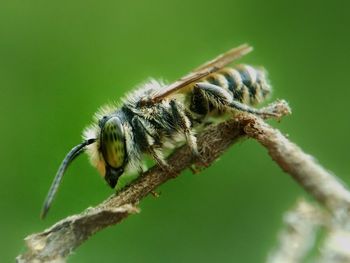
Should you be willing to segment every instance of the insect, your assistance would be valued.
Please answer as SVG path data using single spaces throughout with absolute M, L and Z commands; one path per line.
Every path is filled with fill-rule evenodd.
M 95 116 L 93 124 L 86 128 L 83 135 L 84 141 L 76 146 L 66 155 L 59 168 L 46 198 L 41 215 L 42 219 L 46 216 L 65 172 L 70 163 L 83 152 L 87 152 L 92 163 L 102 175 L 110 187 L 114 188 L 123 173 L 133 170 L 142 172 L 144 154 L 151 156 L 158 164 L 166 169 L 167 164 L 163 153 L 165 149 L 170 149 L 182 142 L 187 143 L 192 150 L 194 156 L 199 156 L 195 133 L 198 128 L 210 119 L 239 111 L 247 112 L 259 115 L 274 114 L 252 107 L 265 99 L 270 94 L 271 89 L 264 70 L 246 65 L 238 65 L 234 67 L 224 68 L 228 64 L 250 52 L 252 48 L 247 45 L 242 45 L 229 51 L 206 63 L 172 84 L 167 85 L 160 81 L 151 80 L 128 94 L 119 107 L 113 106 L 102 107 Z

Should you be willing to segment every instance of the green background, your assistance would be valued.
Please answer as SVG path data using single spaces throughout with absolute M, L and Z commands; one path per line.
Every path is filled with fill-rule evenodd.
M 284 98 L 290 102 L 294 113 L 279 123 L 269 122 L 287 134 L 306 151 L 314 155 L 321 163 L 350 184 L 349 151 L 350 147 L 349 100 L 349 66 L 350 44 L 349 1 L 301 1 L 218 0 L 214 1 L 78 1 L 8 0 L 0 5 L 0 110 L 1 114 L 0 217 L 0 262 L 13 262 L 15 256 L 24 250 L 23 238 L 30 233 L 42 230 L 63 217 L 78 212 L 105 199 L 112 191 L 89 164 L 86 156 L 79 158 L 69 170 L 47 220 L 41 221 L 38 216 L 42 203 L 58 166 L 67 151 L 81 140 L 80 134 L 97 108 L 107 102 L 117 101 L 127 91 L 150 76 L 174 80 L 205 61 L 234 46 L 247 42 L 255 47 L 255 51 L 241 61 L 255 65 L 263 65 L 269 72 L 274 89 L 273 99 Z M 214 165 L 199 175 L 188 172 L 160 188 L 161 198 L 149 197 L 140 204 L 142 212 L 129 218 L 121 224 L 98 233 L 78 249 L 69 262 L 180 262 L 263 262 L 276 241 L 276 234 L 281 225 L 283 212 L 292 206 L 297 198 L 305 192 L 272 161 L 263 148 L 254 141 L 244 141 L 234 146 Z

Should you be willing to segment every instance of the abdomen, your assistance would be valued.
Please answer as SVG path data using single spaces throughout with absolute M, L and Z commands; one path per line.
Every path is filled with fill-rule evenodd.
M 233 95 L 233 99 L 248 105 L 255 105 L 260 103 L 268 97 L 271 92 L 271 86 L 270 86 L 264 69 L 260 69 L 254 68 L 248 65 L 239 65 L 232 68 L 225 68 L 205 78 L 204 80 L 210 83 L 221 87 L 229 91 Z
M 199 82 L 207 82 L 226 90 L 232 97 L 232 99 L 240 102 L 244 104 L 253 106 L 265 100 L 271 92 L 271 87 L 268 82 L 267 75 L 264 69 L 257 68 L 247 65 L 238 65 L 235 67 L 222 69 L 198 81 Z M 204 116 L 213 111 L 219 110 L 219 114 L 223 109 L 219 103 L 214 103 L 198 89 L 192 88 L 190 103 L 190 110 L 194 113 Z M 217 108 L 218 104 L 220 108 Z

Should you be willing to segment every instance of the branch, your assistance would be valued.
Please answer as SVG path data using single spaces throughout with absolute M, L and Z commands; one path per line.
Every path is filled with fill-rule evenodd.
M 177 150 L 169 157 L 167 161 L 172 170 L 166 171 L 156 165 L 141 176 L 129 186 L 116 195 L 113 195 L 97 206 L 93 208 L 89 208 L 79 214 L 67 217 L 41 233 L 33 234 L 25 238 L 28 251 L 17 257 L 17 262 L 65 262 L 66 257 L 93 234 L 109 226 L 119 223 L 130 214 L 137 213 L 139 209 L 135 208 L 139 201 L 168 180 L 176 178 L 183 170 L 190 167 L 195 164 L 201 167 L 203 162 L 208 166 L 212 163 L 233 144 L 245 136 L 244 127 L 248 122 L 249 118 L 256 119 L 252 114 L 239 114 L 236 118 L 219 124 L 214 126 L 209 126 L 198 138 L 198 147 L 202 159 L 199 164 L 193 159 L 193 155 L 189 147 L 186 145 Z M 290 113 L 290 109 L 285 101 L 280 101 L 267 107 L 265 110 L 272 111 L 281 117 Z M 241 115 L 246 117 L 242 119 Z
M 289 263 L 310 262 L 327 263 L 341 263 L 350 262 L 350 233 L 349 229 L 350 223 L 350 219 L 342 221 L 337 220 L 331 212 L 324 209 L 318 205 L 306 201 L 302 198 L 293 209 L 284 215 L 284 225 L 278 236 L 278 244 L 269 255 L 266 263 L 280 263 L 278 262 Z
M 308 254 L 314 246 L 318 230 L 327 223 L 324 223 L 330 219 L 327 213 L 323 213 L 318 207 L 307 202 L 303 199 L 297 201 L 295 207 L 286 213 L 283 218 L 284 227 L 280 232 L 278 236 L 278 245 L 269 255 L 267 262 L 270 263 L 294 263 L 303 262 Z
M 242 123 L 245 118 L 248 123 L 244 128 L 245 133 L 250 137 L 255 139 L 266 148 L 272 158 L 283 170 L 291 175 L 297 182 L 301 186 L 332 213 L 336 220 L 340 221 L 349 220 L 350 204 L 350 192 L 337 178 L 337 177 L 322 167 L 312 156 L 305 153 L 298 146 L 291 142 L 278 130 L 273 128 L 260 119 L 254 116 L 242 116 Z
M 244 118 L 248 123 L 244 128 L 245 133 L 250 137 L 255 139 L 266 148 L 272 158 L 283 170 L 291 175 L 300 186 L 301 186 L 321 204 L 328 210 L 328 213 L 320 210 L 316 213 L 316 208 L 310 205 L 304 206 L 304 210 L 309 210 L 314 215 L 299 215 L 299 222 L 286 222 L 287 228 L 283 233 L 283 240 L 281 240 L 279 249 L 272 254 L 268 262 L 300 262 L 311 247 L 311 243 L 315 232 L 315 227 L 321 226 L 325 228 L 325 235 L 318 260 L 315 262 L 341 263 L 350 261 L 350 193 L 347 187 L 337 179 L 337 177 L 325 169 L 311 156 L 303 152 L 298 146 L 291 142 L 276 129 L 273 128 L 255 116 L 242 116 L 242 123 Z M 292 231 L 288 233 L 288 228 Z
M 328 223 L 325 233 L 325 238 L 324 238 L 322 246 L 319 248 L 320 254 L 316 262 L 321 263 L 343 263 L 350 262 L 350 240 L 349 221 L 345 224 L 340 224 L 333 222 L 331 219 Z

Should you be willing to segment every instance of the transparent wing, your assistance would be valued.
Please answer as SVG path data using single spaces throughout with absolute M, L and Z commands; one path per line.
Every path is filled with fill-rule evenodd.
M 252 47 L 246 44 L 240 46 L 232 49 L 222 54 L 210 61 L 204 64 L 197 68 L 192 72 L 171 84 L 166 87 L 160 91 L 154 94 L 151 98 L 147 98 L 144 102 L 145 104 L 154 103 L 158 102 L 172 94 L 178 92 L 183 88 L 196 81 L 202 78 L 219 70 L 225 66 L 245 55 L 252 51 Z

